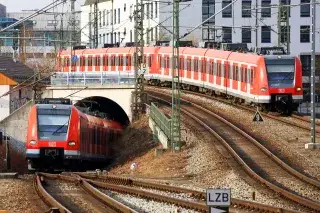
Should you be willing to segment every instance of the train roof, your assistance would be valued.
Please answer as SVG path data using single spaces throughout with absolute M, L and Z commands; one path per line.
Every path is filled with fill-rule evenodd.
M 135 51 L 135 47 L 117 47 L 115 48 L 106 48 L 88 49 L 84 49 L 76 50 L 74 51 L 76 55 L 92 55 L 108 53 L 121 54 L 133 54 Z M 144 47 L 144 53 L 149 54 L 150 54 L 154 53 L 155 49 L 154 47 Z M 70 55 L 71 51 L 69 50 L 62 50 L 61 52 L 60 50 L 60 55 Z

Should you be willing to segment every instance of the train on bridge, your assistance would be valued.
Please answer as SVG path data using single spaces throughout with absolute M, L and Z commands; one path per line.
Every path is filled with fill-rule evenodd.
M 27 130 L 26 155 L 28 162 L 28 170 L 48 170 L 52 171 L 69 169 L 72 170 L 87 169 L 93 166 L 96 168 L 102 168 L 105 163 L 110 159 L 110 143 L 118 137 L 122 131 L 122 125 L 115 121 L 86 114 L 82 112 L 76 107 L 72 105 L 70 100 L 45 99 L 42 103 L 36 104 L 30 109 Z
M 236 102 L 261 107 L 267 110 L 275 110 L 290 115 L 292 111 L 296 110 L 303 97 L 302 84 L 302 67 L 299 58 L 295 56 L 285 55 L 262 55 L 250 53 L 243 53 L 212 49 L 188 47 L 179 47 L 179 71 L 182 89 L 197 91 L 224 96 Z M 134 69 L 134 57 L 135 47 L 120 47 L 116 48 L 82 49 L 73 51 L 73 60 L 71 60 L 71 51 L 61 51 L 58 56 L 57 72 L 84 72 L 97 73 L 101 72 L 116 73 L 121 73 L 132 72 Z M 152 85 L 170 86 L 172 79 L 172 47 L 155 46 L 155 47 L 144 47 L 144 59 L 147 70 L 145 76 L 145 80 Z

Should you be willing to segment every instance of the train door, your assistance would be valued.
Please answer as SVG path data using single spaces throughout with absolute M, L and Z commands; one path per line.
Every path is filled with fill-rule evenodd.
M 216 72 L 215 79 L 216 77 L 216 82 L 215 82 L 218 87 L 221 88 L 222 83 L 221 82 L 221 60 L 217 60 L 216 63 Z
M 100 70 L 101 63 L 101 59 L 100 55 L 96 55 L 95 58 L 95 71 L 100 71 L 101 69 Z
M 190 79 L 191 79 L 191 60 L 192 62 L 191 56 L 187 56 L 187 65 L 186 63 L 187 67 L 187 78 Z
M 194 64 L 193 68 L 193 72 L 194 76 L 193 75 L 193 80 L 198 81 L 199 79 L 199 59 L 198 57 L 194 57 L 193 62 L 193 66 Z
M 232 89 L 236 91 L 237 91 L 239 87 L 238 88 L 239 73 L 239 68 L 237 63 L 233 63 L 233 68 L 232 72 L 233 70 L 232 78 L 233 76 L 232 85 Z
M 242 64 L 240 69 L 241 75 L 241 90 L 242 94 L 245 93 L 247 93 L 247 65 Z
M 214 79 L 213 75 L 214 69 L 214 61 L 213 59 L 209 59 L 207 62 L 208 66 L 207 68 L 209 79 L 209 84 L 211 84 L 211 87 L 214 83 Z
M 80 71 L 83 72 L 85 71 L 85 57 L 84 56 L 80 56 Z
M 123 71 L 124 62 L 123 64 L 124 61 L 123 58 L 123 55 L 121 54 L 119 55 L 118 56 L 118 71 Z
M 87 59 L 88 61 L 87 63 L 88 71 L 92 71 L 93 69 L 93 61 L 92 56 L 88 56 L 87 58 L 89 59 Z
M 228 64 L 231 64 L 227 61 L 225 61 L 224 66 L 224 79 L 225 93 L 228 94 L 228 90 L 230 87 L 231 83 L 231 79 L 232 75 L 230 73 L 230 65 Z
M 110 61 L 111 67 L 111 71 L 115 71 L 116 69 L 116 56 L 113 54 L 111 54 L 111 63 Z
M 182 56 L 180 56 L 179 61 L 179 74 L 182 79 L 184 76 L 184 57 Z
M 170 62 L 169 58 L 170 59 L 168 55 L 165 55 L 164 58 L 165 63 L 164 64 L 165 69 L 164 70 L 164 74 L 165 76 L 169 76 L 169 68 L 170 64 L 169 60 Z
M 70 58 L 66 56 L 64 58 L 64 66 L 65 64 L 63 71 L 65 72 L 69 72 L 70 62 Z
M 102 71 L 108 71 L 108 57 L 105 53 L 105 55 L 103 55 L 103 63 L 102 68 L 103 66 Z
M 201 70 L 201 80 L 204 84 L 207 80 L 207 71 L 206 73 L 207 63 L 205 56 L 203 59 L 202 57 L 201 65 L 202 69 Z

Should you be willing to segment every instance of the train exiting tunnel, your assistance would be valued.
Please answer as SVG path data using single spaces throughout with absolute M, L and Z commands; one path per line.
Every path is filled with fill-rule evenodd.
M 125 126 L 129 125 L 130 121 L 128 116 L 121 106 L 112 100 L 104 97 L 98 96 L 91 96 L 78 101 L 74 104 L 75 106 L 83 108 L 87 108 L 89 111 L 94 112 L 101 112 L 106 114 L 106 118 L 120 122 L 123 126 Z

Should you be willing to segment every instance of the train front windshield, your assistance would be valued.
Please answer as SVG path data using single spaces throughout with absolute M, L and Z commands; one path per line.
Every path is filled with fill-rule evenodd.
M 68 129 L 71 111 L 71 107 L 70 109 L 44 109 L 39 108 L 37 109 L 38 125 L 38 138 L 41 140 L 50 140 L 48 141 L 57 140 L 66 140 L 67 138 Z
M 270 89 L 271 88 L 284 88 L 293 87 L 294 81 L 295 66 L 295 62 L 294 58 L 290 59 L 265 59 L 269 84 Z

